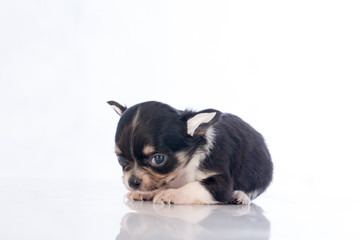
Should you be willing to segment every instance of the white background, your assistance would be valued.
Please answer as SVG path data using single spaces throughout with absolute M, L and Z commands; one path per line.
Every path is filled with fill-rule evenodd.
M 34 178 L 71 179 L 120 179 L 121 171 L 114 154 L 114 137 L 118 116 L 105 102 L 112 99 L 129 106 L 147 100 L 163 101 L 178 109 L 191 108 L 195 109 L 214 108 L 239 115 L 264 135 L 273 158 L 275 168 L 273 184 L 265 194 L 275 198 L 299 198 L 309 202 L 315 195 L 321 199 L 342 203 L 360 198 L 357 184 L 359 180 L 360 88 L 360 9 L 358 1 L 208 1 L 123 1 L 93 0 L 19 1 L 0 1 L 0 177 L 5 180 Z

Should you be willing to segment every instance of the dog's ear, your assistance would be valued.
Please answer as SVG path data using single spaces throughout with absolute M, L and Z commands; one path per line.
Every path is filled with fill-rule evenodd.
M 114 101 L 108 101 L 107 103 L 121 116 L 127 108 Z
M 183 119 L 185 119 L 187 124 L 187 132 L 190 136 L 199 135 L 204 135 L 207 131 L 210 126 L 218 120 L 220 116 L 220 112 L 212 109 L 208 109 L 195 113 L 189 114 L 189 112 L 184 112 L 183 115 Z

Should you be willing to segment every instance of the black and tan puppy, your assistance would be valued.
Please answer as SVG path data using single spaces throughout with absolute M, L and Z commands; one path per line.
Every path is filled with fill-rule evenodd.
M 160 102 L 147 102 L 141 103 L 127 109 L 116 102 L 110 100 L 109 103 L 121 117 L 118 124 L 115 138 L 116 154 L 124 172 L 123 177 L 124 183 L 130 191 L 126 196 L 132 200 L 151 200 L 155 203 L 176 204 L 227 204 L 231 203 L 248 204 L 265 190 L 271 182 L 273 166 L 270 155 L 263 138 L 259 133 L 237 116 L 210 109 L 197 112 L 189 111 L 180 111 Z

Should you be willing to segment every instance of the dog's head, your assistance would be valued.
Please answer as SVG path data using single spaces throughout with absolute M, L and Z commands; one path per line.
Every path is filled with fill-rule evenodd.
M 220 115 L 218 111 L 211 109 L 205 110 L 198 112 L 176 110 L 168 105 L 158 102 L 146 102 L 127 108 L 114 101 L 108 102 L 121 117 L 118 124 L 115 139 L 115 150 L 119 163 L 122 167 L 124 172 L 123 178 L 126 186 L 129 190 L 147 192 L 167 188 L 170 182 L 174 181 L 179 176 L 179 172 L 187 165 L 196 154 L 206 154 L 212 145 L 211 138 L 213 134 L 209 130 L 213 123 L 217 121 Z

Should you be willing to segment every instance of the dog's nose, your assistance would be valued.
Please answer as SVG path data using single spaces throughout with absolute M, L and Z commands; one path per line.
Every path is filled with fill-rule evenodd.
M 131 176 L 128 181 L 130 187 L 134 189 L 139 189 L 141 184 L 142 180 L 141 178 L 138 178 L 134 176 Z

